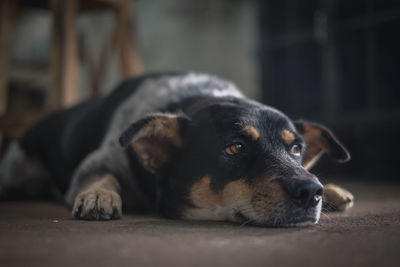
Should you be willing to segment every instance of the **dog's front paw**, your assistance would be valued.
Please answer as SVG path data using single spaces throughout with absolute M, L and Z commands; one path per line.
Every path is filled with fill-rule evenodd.
M 354 206 L 354 197 L 350 192 L 345 189 L 333 184 L 329 184 L 324 186 L 323 202 L 323 206 L 324 210 L 329 211 L 344 211 Z
M 122 214 L 121 208 L 122 204 L 121 198 L 119 194 L 112 190 L 100 188 L 85 190 L 76 196 L 72 212 L 75 218 L 79 219 L 96 220 L 102 220 L 119 219 Z

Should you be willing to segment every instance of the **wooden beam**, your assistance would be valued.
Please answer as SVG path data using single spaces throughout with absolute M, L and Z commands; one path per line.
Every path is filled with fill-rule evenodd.
M 62 38 L 62 13 L 61 0 L 49 0 L 49 5 L 52 12 L 52 35 L 51 50 L 50 67 L 51 83 L 49 91 L 48 104 L 49 108 L 55 110 L 61 107 L 61 95 L 62 90 L 61 81 L 61 70 L 62 52 L 61 48 Z
M 68 107 L 76 103 L 79 99 L 79 85 L 78 87 L 79 79 L 78 74 L 79 64 L 78 45 L 77 26 L 76 26 L 78 7 L 78 0 L 70 0 L 66 1 L 60 0 L 51 0 L 50 5 L 53 12 L 53 25 L 51 67 L 52 82 L 50 96 L 50 105 L 52 109 L 58 109 L 62 107 Z
M 78 72 L 79 64 L 77 26 L 76 27 L 77 20 L 78 4 L 78 0 L 69 0 L 67 1 L 63 1 L 64 5 L 64 14 L 62 23 L 63 27 L 63 46 L 62 75 L 61 85 L 62 87 L 62 106 L 66 107 L 70 106 L 74 104 L 78 101 L 78 80 Z
M 134 32 L 134 25 L 133 27 L 134 19 L 133 15 L 134 11 L 132 5 L 132 1 L 128 0 L 123 1 L 119 1 L 119 3 L 116 7 L 116 19 L 114 31 L 114 37 L 115 45 L 117 49 L 120 56 L 120 63 L 121 67 L 122 75 L 124 79 L 140 75 L 143 71 L 143 66 L 142 61 L 139 54 Z
M 15 22 L 17 14 L 17 7 L 18 1 L 12 0 L 2 0 L 0 3 L 0 117 L 3 116 L 6 111 L 7 107 L 8 89 L 9 77 L 9 73 L 11 61 L 12 49 L 12 45 L 15 27 Z

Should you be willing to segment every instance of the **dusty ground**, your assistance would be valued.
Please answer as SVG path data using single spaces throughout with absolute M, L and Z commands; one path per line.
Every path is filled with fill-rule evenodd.
M 341 214 L 331 214 L 323 215 L 319 224 L 311 227 L 301 228 L 279 229 L 242 226 L 225 223 L 175 221 L 161 218 L 126 215 L 120 220 L 107 222 L 94 222 L 73 220 L 68 209 L 59 205 L 48 203 L 0 203 L 0 266 L 230 266 L 400 266 L 400 185 L 387 186 L 352 184 L 346 186 L 356 195 L 356 204 L 352 211 Z

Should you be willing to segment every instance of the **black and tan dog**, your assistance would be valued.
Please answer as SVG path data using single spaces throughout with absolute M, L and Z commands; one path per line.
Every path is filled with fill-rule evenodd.
M 316 177 L 308 171 L 322 154 L 326 153 L 335 160 L 343 162 L 349 160 L 349 153 L 328 129 L 318 124 L 301 121 L 292 121 L 276 109 L 245 98 L 232 83 L 204 74 L 173 74 L 151 75 L 127 81 L 106 97 L 89 101 L 49 116 L 34 127 L 21 139 L 11 144 L 0 166 L 0 184 L 3 194 L 21 191 L 32 196 L 48 188 L 37 186 L 48 177 L 64 195 L 67 203 L 72 206 L 74 218 L 106 220 L 119 218 L 123 210 L 158 210 L 167 217 L 198 220 L 222 220 L 266 226 L 296 226 L 312 224 L 319 221 L 323 199 L 331 209 L 343 210 L 353 205 L 353 196 L 342 188 L 332 185 L 323 187 Z

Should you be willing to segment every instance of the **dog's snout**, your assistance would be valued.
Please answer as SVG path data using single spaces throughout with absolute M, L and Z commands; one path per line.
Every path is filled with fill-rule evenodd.
M 310 208 L 315 206 L 321 201 L 323 192 L 323 187 L 321 183 L 316 179 L 306 179 L 292 178 L 290 182 L 287 184 L 286 188 L 289 195 L 295 203 L 302 207 L 306 208 Z

